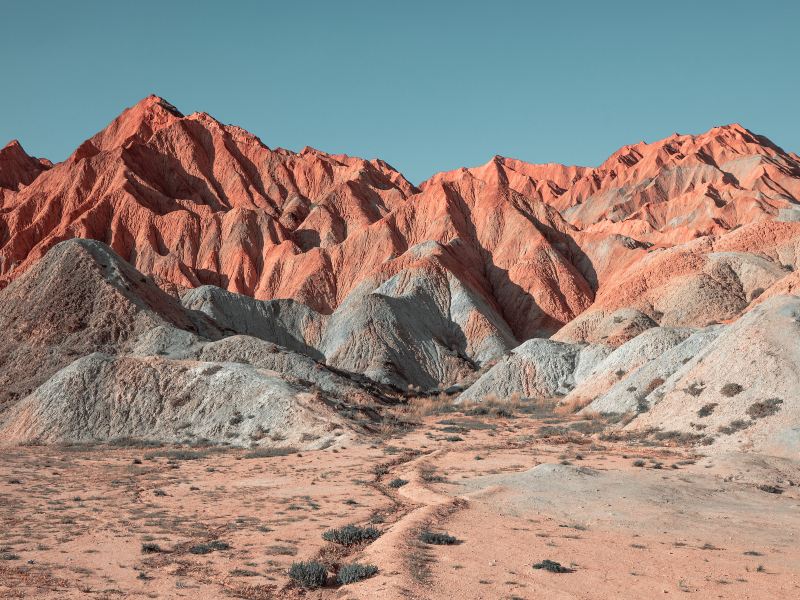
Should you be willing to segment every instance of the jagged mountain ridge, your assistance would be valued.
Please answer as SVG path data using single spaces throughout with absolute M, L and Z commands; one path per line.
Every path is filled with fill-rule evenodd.
M 267 148 L 256 136 L 200 113 L 185 116 L 162 98 L 151 96 L 127 110 L 62 163 L 49 167 L 36 159 L 22 160 L 15 146 L 15 163 L 27 166 L 3 171 L 0 211 L 0 285 L 6 285 L 32 266 L 57 242 L 74 237 L 99 239 L 173 295 L 208 284 L 261 301 L 294 300 L 318 315 L 300 341 L 330 363 L 388 383 L 430 386 L 450 383 L 528 339 L 557 334 L 564 341 L 602 341 L 603 323 L 625 308 L 656 324 L 695 326 L 736 317 L 771 286 L 786 289 L 797 260 L 799 225 L 794 222 L 800 189 L 800 159 L 738 125 L 717 127 L 699 136 L 673 136 L 658 142 L 623 147 L 597 168 L 538 165 L 496 156 L 484 166 L 437 174 L 417 188 L 387 164 L 307 149 L 299 153 Z

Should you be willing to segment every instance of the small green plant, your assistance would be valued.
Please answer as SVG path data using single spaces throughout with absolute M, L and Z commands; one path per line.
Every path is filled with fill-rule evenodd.
M 352 563 L 352 564 L 341 566 L 337 575 L 337 582 L 343 585 L 351 584 L 368 578 L 374 575 L 378 572 L 378 568 L 374 565 L 368 564 Z
M 314 589 L 319 588 L 325 585 L 327 578 L 327 569 L 322 563 L 315 561 L 302 561 L 300 562 L 294 562 L 291 566 L 288 573 L 290 578 L 296 583 L 302 587 L 308 589 Z
M 373 527 L 362 527 L 354 525 L 347 525 L 342 527 L 328 530 L 322 533 L 322 539 L 345 546 L 351 546 L 359 544 L 363 542 L 371 542 L 378 538 L 381 534 L 379 530 Z
M 420 533 L 419 538 L 423 543 L 435 545 L 454 545 L 460 541 L 456 538 L 446 533 L 429 531 L 428 529 Z
M 559 563 L 549 559 L 545 559 L 531 566 L 535 569 L 544 570 L 549 572 L 556 573 L 570 573 L 575 571 L 575 569 L 563 566 Z

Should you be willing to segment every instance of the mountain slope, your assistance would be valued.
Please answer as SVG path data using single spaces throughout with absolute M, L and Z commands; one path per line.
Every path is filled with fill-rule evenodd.
M 203 112 L 186 116 L 162 98 L 150 96 L 126 111 L 62 162 L 49 168 L 11 145 L 4 152 L 13 157 L 0 209 L 0 286 L 8 285 L 31 268 L 60 240 L 78 237 L 100 240 L 170 294 L 200 301 L 192 289 L 212 286 L 274 305 L 256 304 L 211 292 L 232 330 L 257 334 L 344 369 L 362 372 L 381 382 L 430 388 L 453 383 L 530 338 L 556 336 L 558 340 L 620 344 L 649 326 L 696 327 L 737 318 L 766 290 L 768 295 L 794 288 L 791 270 L 800 266 L 800 159 L 738 125 L 719 126 L 701 135 L 674 135 L 655 143 L 625 146 L 596 168 L 532 164 L 497 156 L 483 166 L 437 174 L 417 188 L 386 163 L 305 149 L 300 153 L 268 148 L 256 137 L 237 127 L 222 124 Z

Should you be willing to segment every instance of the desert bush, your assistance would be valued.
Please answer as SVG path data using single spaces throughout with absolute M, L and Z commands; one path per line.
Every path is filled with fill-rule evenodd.
M 638 459 L 633 462 L 633 466 L 640 467 L 644 467 L 646 463 L 645 461 L 641 459 Z
M 144 458 L 148 460 L 153 460 L 156 458 L 165 458 L 169 460 L 180 460 L 182 461 L 202 459 L 207 457 L 209 453 L 197 451 L 180 449 L 174 450 L 155 451 L 145 454 Z
M 337 576 L 337 580 L 340 584 L 345 585 L 354 583 L 375 575 L 379 571 L 376 566 L 369 564 L 352 563 L 352 564 L 342 566 L 339 570 Z
M 230 544 L 217 540 L 215 540 L 208 543 L 203 543 L 195 545 L 189 548 L 189 552 L 193 554 L 202 555 L 217 551 L 227 550 L 231 548 Z
M 269 555 L 294 556 L 299 552 L 295 546 L 277 544 L 265 547 L 265 553 Z
M 424 530 L 419 534 L 419 538 L 423 543 L 437 545 L 454 545 L 460 541 L 456 538 L 446 533 L 440 532 L 433 532 L 428 530 Z
M 571 401 L 560 404 L 556 407 L 554 412 L 559 415 L 573 414 L 589 405 L 594 399 L 578 397 L 579 398 L 573 398 Z
M 362 527 L 351 524 L 338 528 L 328 530 L 322 533 L 322 539 L 345 546 L 351 546 L 365 542 L 371 542 L 378 538 L 381 534 L 379 530 L 373 527 Z
M 435 469 L 432 465 L 426 464 L 427 465 L 422 465 L 419 471 L 420 478 L 425 482 L 430 483 L 440 483 L 446 481 L 445 477 L 437 474 Z
M 733 421 L 728 425 L 719 427 L 718 430 L 721 433 L 725 435 L 730 435 L 737 432 L 745 429 L 751 425 L 753 421 L 747 421 L 739 419 Z
M 653 437 L 657 440 L 662 441 L 672 441 L 681 444 L 687 445 L 696 443 L 706 437 L 702 434 L 698 434 L 687 432 L 683 432 L 675 430 L 669 430 L 665 431 L 657 431 L 653 433 Z
M 687 387 L 684 391 L 690 395 L 696 397 L 700 395 L 705 390 L 705 386 L 701 383 L 694 382 Z
M 461 433 L 467 432 L 471 430 L 493 430 L 497 429 L 497 426 L 493 424 L 484 422 L 480 420 L 463 418 L 464 419 L 451 419 L 443 419 L 437 422 L 440 425 L 446 425 L 440 429 L 442 432 Z
M 396 489 L 405 485 L 409 482 L 408 481 L 400 478 L 396 478 L 389 482 L 388 485 L 390 487 Z
M 302 561 L 300 562 L 294 562 L 291 566 L 288 573 L 290 578 L 296 583 L 302 587 L 308 589 L 312 589 L 319 588 L 325 585 L 327 578 L 327 569 L 322 563 L 315 561 Z
M 738 394 L 743 391 L 743 387 L 741 385 L 734 383 L 727 383 L 720 389 L 720 393 L 724 396 L 728 397 L 732 397 Z
M 109 446 L 120 447 L 137 447 L 141 448 L 146 447 L 159 447 L 163 445 L 161 442 L 151 440 L 128 437 L 119 437 L 110 440 L 107 442 Z
M 157 543 L 143 543 L 141 547 L 141 552 L 145 554 L 158 553 L 164 552 Z
M 461 406 L 465 414 L 471 416 L 488 416 L 494 418 L 513 418 L 515 413 L 527 408 L 522 402 L 520 394 L 515 392 L 508 397 L 503 399 L 498 398 L 495 394 L 490 394 L 486 396 L 479 402 L 466 402 Z
M 563 566 L 559 563 L 549 559 L 545 559 L 531 566 L 535 569 L 545 570 L 553 573 L 570 573 L 575 571 L 575 569 Z
M 650 381 L 650 382 L 645 389 L 645 394 L 649 394 L 664 383 L 666 381 L 662 378 L 658 377 Z
M 597 418 L 597 420 L 586 420 L 578 421 L 569 425 L 568 429 L 571 431 L 576 431 L 583 434 L 588 435 L 599 432 L 604 430 L 605 424 L 601 419 Z
M 783 404 L 783 400 L 776 398 L 771 398 L 766 400 L 753 403 L 747 410 L 748 415 L 753 419 L 759 419 L 776 414 L 780 409 L 780 405 Z
M 259 448 L 252 450 L 245 454 L 243 458 L 250 459 L 265 458 L 286 456 L 297 453 L 298 449 L 294 447 L 285 447 L 283 448 Z
M 714 410 L 718 405 L 717 403 L 708 403 L 701 407 L 697 412 L 697 416 L 703 418 L 701 417 L 706 417 L 712 414 Z
M 455 412 L 461 408 L 454 404 L 451 397 L 445 394 L 440 394 L 436 396 L 431 396 L 413 397 L 408 400 L 408 411 L 414 416 L 418 418 L 436 414 Z

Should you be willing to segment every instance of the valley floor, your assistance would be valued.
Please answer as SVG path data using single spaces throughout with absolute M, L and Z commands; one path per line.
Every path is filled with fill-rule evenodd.
M 75 446 L 5 448 L 0 459 L 0 597 L 6 598 L 447 598 L 651 598 L 690 593 L 700 598 L 786 598 L 800 596 L 800 487 L 800 468 L 795 464 L 751 456 L 703 456 L 703 447 L 664 447 L 640 440 L 615 441 L 603 435 L 597 422 L 539 414 L 520 414 L 513 418 L 448 413 L 424 417 L 421 427 L 358 445 L 274 456 L 265 451 L 207 448 Z M 318 559 L 332 568 L 354 561 L 377 565 L 379 574 L 353 585 L 337 586 L 332 575 L 323 589 L 304 590 L 291 583 L 286 571 L 294 561 Z M 347 548 L 323 541 L 322 531 L 351 523 L 378 528 L 383 533 L 375 542 Z M 418 539 L 427 530 L 451 534 L 458 543 L 432 546 Z M 559 563 L 572 572 L 556 573 L 532 567 L 545 559 Z

